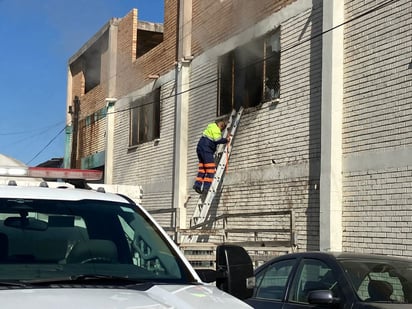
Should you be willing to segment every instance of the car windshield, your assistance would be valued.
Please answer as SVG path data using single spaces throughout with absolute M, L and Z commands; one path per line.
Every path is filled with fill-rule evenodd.
M 137 206 L 131 204 L 97 200 L 64 201 L 58 200 L 26 199 L 10 199 L 2 198 L 0 202 L 0 279 L 2 283 L 14 281 L 38 281 L 62 278 L 77 278 L 86 276 L 96 278 L 123 278 L 138 282 L 169 282 L 180 283 L 194 281 L 193 277 L 157 228 Z
M 345 259 L 340 261 L 343 266 L 351 281 L 353 287 L 358 296 L 362 301 L 369 302 L 412 303 L 412 264 L 408 261 L 403 261 L 399 259 L 371 258 L 363 259 Z

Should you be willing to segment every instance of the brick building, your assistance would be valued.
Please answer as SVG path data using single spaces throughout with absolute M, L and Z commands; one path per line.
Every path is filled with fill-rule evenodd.
M 290 241 L 299 250 L 343 250 L 412 256 L 411 209 L 412 181 L 412 62 L 412 4 L 409 0 L 344 1 L 296 0 L 183 0 L 165 0 L 165 23 L 161 25 L 139 21 L 136 9 L 122 18 L 113 19 L 69 60 L 68 97 L 68 120 L 66 165 L 104 169 L 106 183 L 137 185 L 143 186 L 143 204 L 165 228 L 188 228 L 198 195 L 191 189 L 197 170 L 196 143 L 206 124 L 240 106 L 246 107 L 235 137 L 228 170 L 212 211 L 211 218 L 221 218 L 228 214 L 244 214 L 215 221 L 215 227 L 226 227 L 225 241 Z M 279 233 L 264 233 L 275 226 Z M 281 233 L 282 229 L 294 231 L 291 235 Z M 220 236 L 209 240 L 220 241 Z

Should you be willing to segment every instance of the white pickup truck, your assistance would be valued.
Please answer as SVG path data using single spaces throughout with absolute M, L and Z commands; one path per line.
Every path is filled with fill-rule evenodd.
M 225 246 L 219 247 L 217 257 L 216 285 L 205 283 L 184 257 L 178 247 L 144 209 L 125 196 L 76 188 L 59 188 L 20 186 L 12 181 L 11 185 L 0 185 L 0 296 L 2 309 L 72 308 L 79 309 L 129 308 L 250 308 L 238 298 L 249 296 L 252 289 L 240 288 L 239 281 L 244 281 L 253 276 L 252 264 L 246 252 L 241 247 Z M 42 173 L 50 172 L 46 169 L 19 171 L 0 167 L 0 175 L 11 177 L 14 173 L 27 177 L 31 176 L 42 177 Z M 88 177 L 79 170 L 77 176 L 69 170 L 54 169 L 65 177 Z

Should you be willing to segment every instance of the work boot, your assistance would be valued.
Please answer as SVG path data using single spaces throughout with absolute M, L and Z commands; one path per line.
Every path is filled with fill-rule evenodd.
M 198 194 L 202 194 L 202 192 L 201 188 L 200 188 L 195 185 L 194 184 L 193 188 Z

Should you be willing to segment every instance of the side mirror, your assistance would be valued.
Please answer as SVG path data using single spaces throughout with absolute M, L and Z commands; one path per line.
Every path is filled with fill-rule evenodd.
M 249 298 L 253 295 L 254 281 L 253 264 L 251 259 L 245 249 L 239 246 L 231 245 L 221 245 L 217 247 L 216 254 L 216 286 L 220 289 L 240 299 L 244 299 Z
M 333 297 L 332 291 L 328 290 L 317 290 L 309 292 L 308 297 L 308 301 L 310 304 L 323 305 L 329 305 L 334 304 L 339 302 L 339 299 Z
M 201 280 L 206 283 L 211 283 L 216 281 L 216 271 L 212 269 L 195 269 Z

